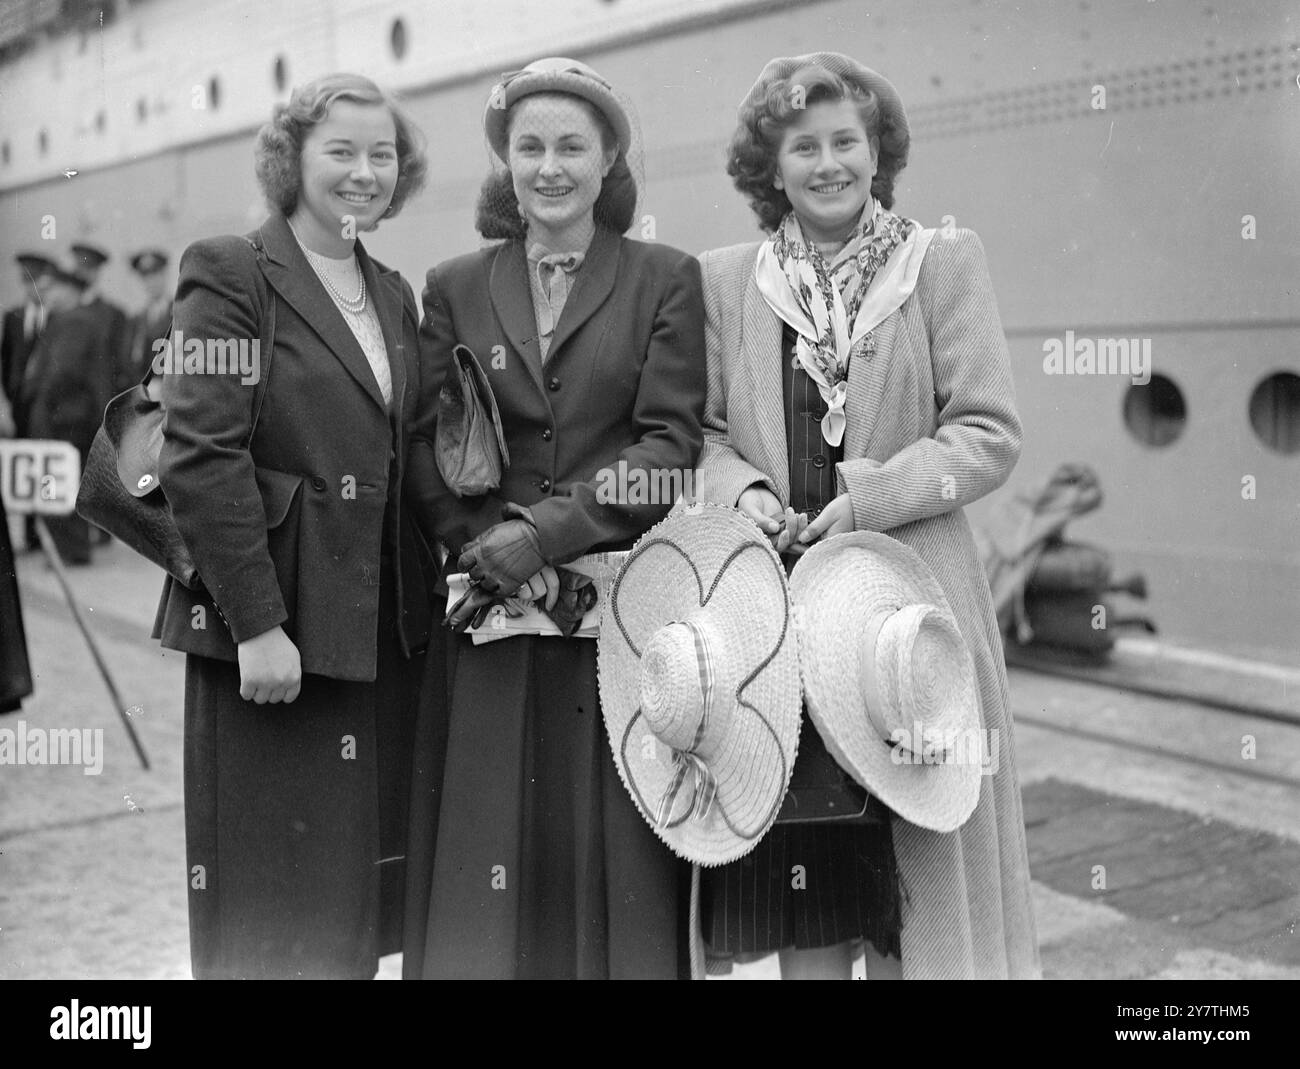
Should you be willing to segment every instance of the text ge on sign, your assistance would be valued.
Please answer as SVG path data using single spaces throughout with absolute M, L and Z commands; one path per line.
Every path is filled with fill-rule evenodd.
M 37 513 L 47 515 L 66 515 L 74 512 L 80 474 L 80 456 L 71 443 L 61 441 L 16 439 L 0 441 L 0 493 L 5 511 L 16 513 Z

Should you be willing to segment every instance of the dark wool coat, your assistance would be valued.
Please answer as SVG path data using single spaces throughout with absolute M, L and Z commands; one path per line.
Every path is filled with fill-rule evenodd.
M 674 978 L 684 970 L 683 867 L 654 835 L 619 781 L 598 703 L 595 645 L 590 639 L 516 637 L 476 647 L 466 638 L 454 639 L 449 721 L 440 731 L 434 691 L 426 695 L 418 737 L 446 738 L 445 777 L 439 787 L 414 800 L 407 902 L 421 905 L 416 916 L 408 909 L 404 970 L 409 977 Z M 690 470 L 699 455 L 705 384 L 703 314 L 698 263 L 675 249 L 635 242 L 599 229 L 562 312 L 545 365 L 541 362 L 523 244 L 515 241 L 446 262 L 428 273 L 421 341 L 425 372 L 419 436 L 412 444 L 410 496 L 424 526 L 456 550 L 500 519 L 505 501 L 530 507 L 547 560 L 558 565 L 598 548 L 625 548 L 670 510 L 672 500 L 632 504 L 603 500 L 601 472 Z M 438 473 L 432 443 L 436 391 L 450 368 L 455 343 L 469 345 L 487 372 L 504 422 L 511 462 L 499 492 L 471 500 L 454 498 Z M 416 811 L 432 815 L 423 828 Z
M 255 235 L 266 251 L 259 255 L 245 238 L 231 236 L 196 242 L 183 255 L 174 314 L 175 328 L 188 339 L 258 339 L 273 301 L 276 327 L 265 399 L 251 449 L 242 449 L 251 424 L 254 389 L 237 375 L 167 375 L 163 383 L 167 415 L 159 478 L 208 592 L 196 594 L 168 580 L 154 631 L 167 647 L 234 661 L 235 644 L 281 624 L 300 650 L 303 671 L 344 680 L 374 680 L 381 544 L 396 555 L 401 638 L 408 650 L 427 645 L 431 616 L 429 588 L 435 565 L 395 492 L 404 479 L 409 428 L 420 392 L 415 296 L 397 273 L 370 259 L 358 241 L 357 252 L 372 300 L 377 303 L 390 361 L 394 403 L 388 412 L 365 354 L 303 255 L 284 217 L 274 215 Z M 204 605 L 205 627 L 195 628 L 193 608 Z
M 274 216 L 248 238 L 222 237 L 193 244 L 182 257 L 174 325 L 186 340 L 257 340 L 262 347 L 257 375 L 267 374 L 265 347 L 273 347 L 264 403 L 251 447 L 245 448 L 256 389 L 239 374 L 166 374 L 162 390 L 167 411 L 159 479 L 208 592 L 196 594 L 168 579 L 156 627 L 165 645 L 186 651 L 185 814 L 192 961 L 196 978 L 369 977 L 379 956 L 399 946 L 415 704 L 429 633 L 434 562 L 401 502 L 410 421 L 419 395 L 418 322 L 413 293 L 398 274 L 371 260 L 358 241 L 356 253 L 382 328 L 393 389 L 390 409 L 360 345 L 299 247 L 284 217 Z M 241 698 L 235 645 L 279 625 L 298 648 L 303 674 L 301 693 L 292 704 L 259 705 Z

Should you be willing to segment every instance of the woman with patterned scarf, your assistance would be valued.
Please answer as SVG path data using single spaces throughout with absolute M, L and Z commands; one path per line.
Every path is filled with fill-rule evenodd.
M 888 80 L 844 55 L 819 53 L 770 61 L 742 104 L 727 170 L 758 216 L 768 240 L 708 252 L 701 258 L 708 320 L 708 394 L 698 496 L 738 507 L 757 521 L 790 564 L 813 543 L 850 530 L 884 532 L 917 551 L 943 587 L 975 661 L 983 729 L 999 736 L 998 770 L 983 777 L 977 810 L 959 830 L 945 834 L 917 827 L 872 798 L 864 817 L 848 824 L 778 824 L 750 856 L 703 874 L 700 917 L 713 971 L 778 950 L 785 978 L 847 977 L 860 946 L 868 977 L 1025 978 L 1040 972 L 1005 671 L 991 598 L 962 507 L 1001 486 L 1018 458 L 1021 439 L 1009 361 L 981 244 L 971 231 L 936 232 L 892 212 L 894 178 L 907 162 L 909 132 L 901 101 Z

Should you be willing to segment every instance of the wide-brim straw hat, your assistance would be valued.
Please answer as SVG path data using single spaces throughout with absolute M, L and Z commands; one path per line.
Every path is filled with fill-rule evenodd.
M 788 581 L 797 617 L 805 705 L 833 757 L 864 787 L 906 820 L 933 831 L 952 832 L 967 820 L 977 804 L 986 750 L 972 658 L 940 584 L 914 550 L 883 534 L 851 531 L 814 545 L 796 564 Z
M 732 508 L 693 504 L 649 530 L 634 547 L 614 580 L 603 609 L 599 643 L 599 687 L 606 728 L 620 776 L 646 821 L 675 853 L 705 867 L 735 861 L 754 848 L 774 822 L 788 786 L 797 751 L 801 711 L 797 645 L 784 569 L 768 540 L 751 520 Z
M 910 138 L 909 125 L 900 96 L 892 83 L 881 74 L 843 54 L 832 52 L 817 52 L 799 56 L 774 58 L 767 63 L 741 104 L 742 111 L 757 103 L 765 95 L 774 82 L 788 80 L 797 81 L 796 74 L 817 65 L 861 88 L 871 90 L 878 97 L 884 118 L 896 129 L 905 141 Z
M 508 114 L 510 106 L 523 97 L 539 93 L 566 93 L 585 99 L 599 109 L 613 128 L 620 152 L 626 153 L 631 145 L 631 124 L 625 110 L 618 100 L 610 83 L 589 66 L 578 61 L 562 57 L 550 57 L 535 61 L 522 69 L 505 75 L 492 89 L 484 116 L 485 133 L 494 152 L 504 161 L 508 154 Z

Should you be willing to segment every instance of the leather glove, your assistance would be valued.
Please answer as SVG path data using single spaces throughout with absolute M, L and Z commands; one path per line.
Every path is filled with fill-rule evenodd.
M 499 600 L 477 587 L 471 586 L 466 592 L 447 612 L 442 622 L 444 626 L 460 634 L 470 627 L 477 628 L 482 626 L 491 607 Z
M 547 563 L 541 551 L 539 536 L 527 510 L 521 507 L 508 504 L 503 510 L 504 514 L 521 518 L 510 518 L 486 530 L 464 547 L 458 561 L 459 570 L 468 574 L 471 582 L 487 595 L 510 597 Z
M 586 613 L 595 606 L 597 599 L 597 590 L 591 578 L 580 573 L 561 568 L 557 572 L 560 582 L 560 590 L 554 609 L 546 610 L 543 603 L 540 607 L 566 637 L 571 637 L 579 628 Z

